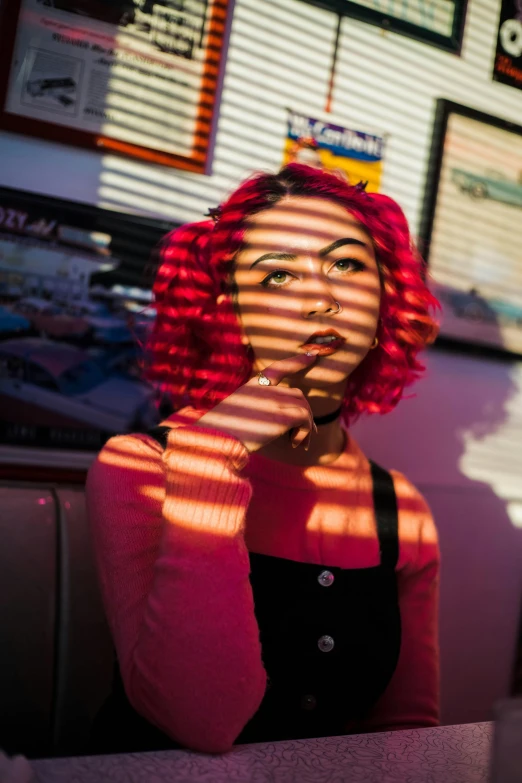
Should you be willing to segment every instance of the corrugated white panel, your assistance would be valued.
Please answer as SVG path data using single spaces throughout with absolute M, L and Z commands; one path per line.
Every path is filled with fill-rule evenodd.
M 235 7 L 216 141 L 212 176 L 208 177 L 142 165 L 111 156 L 104 159 L 97 201 L 100 205 L 137 209 L 182 220 L 199 219 L 209 206 L 217 204 L 237 183 L 254 169 L 275 170 L 281 163 L 284 135 L 286 131 L 286 107 L 290 106 L 312 112 L 322 112 L 328 82 L 336 24 L 336 15 L 295 0 L 262 1 L 240 0 Z
M 111 156 L 104 158 L 97 198 L 97 203 L 187 220 L 197 219 L 211 206 L 224 197 L 241 179 L 255 169 L 275 170 L 281 162 L 287 107 L 322 117 L 325 105 L 336 22 L 335 14 L 296 0 L 236 0 L 215 150 L 212 176 L 208 177 L 151 167 Z M 384 191 L 401 201 L 416 233 L 418 229 L 432 132 L 436 98 L 443 97 L 522 123 L 522 100 L 516 102 L 513 89 L 491 81 L 491 73 L 499 7 L 499 0 L 470 0 L 462 56 L 453 55 L 422 43 L 347 17 L 342 24 L 331 120 L 358 129 L 385 134 L 388 138 L 382 186 Z
M 414 231 L 418 231 L 432 131 L 436 98 L 445 98 L 522 124 L 522 95 L 512 88 L 492 82 L 491 76 L 500 3 L 495 0 L 472 0 L 469 5 L 462 56 L 456 56 L 393 33 L 384 33 L 376 27 L 348 18 L 344 19 L 336 81 L 334 110 L 345 123 L 389 133 L 382 185 L 384 191 L 399 201 L 407 213 Z
M 281 162 L 287 105 L 306 114 L 323 116 L 337 19 L 335 14 L 297 0 L 236 0 L 214 154 L 212 176 L 202 176 L 130 160 L 3 134 L 0 173 L 0 184 L 32 190 L 109 207 L 186 221 L 200 218 L 207 208 L 219 202 L 252 169 L 276 169 Z M 422 43 L 350 18 L 343 19 L 331 119 L 355 128 L 388 135 L 382 190 L 397 198 L 405 208 L 414 231 L 418 229 L 436 98 L 446 97 L 522 124 L 522 99 L 515 89 L 491 81 L 491 74 L 500 0 L 470 0 L 461 58 Z

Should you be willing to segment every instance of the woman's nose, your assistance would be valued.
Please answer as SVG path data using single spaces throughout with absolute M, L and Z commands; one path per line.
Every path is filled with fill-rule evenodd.
M 323 292 L 317 292 L 304 297 L 303 308 L 303 315 L 308 318 L 318 315 L 330 315 L 340 311 L 340 306 L 335 300 L 330 292 L 325 291 Z

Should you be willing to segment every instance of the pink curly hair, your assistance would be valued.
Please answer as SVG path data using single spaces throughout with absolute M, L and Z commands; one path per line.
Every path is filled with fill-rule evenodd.
M 165 237 L 159 248 L 160 265 L 153 289 L 157 316 L 153 330 L 147 344 L 147 377 L 167 394 L 176 410 L 188 404 L 200 409 L 212 408 L 248 380 L 252 371 L 252 355 L 242 343 L 234 295 L 233 273 L 235 256 L 243 245 L 246 218 L 267 209 L 288 196 L 324 198 L 340 204 L 356 218 L 372 238 L 382 280 L 382 297 L 377 335 L 379 342 L 349 377 L 342 412 L 343 421 L 348 425 L 363 413 L 384 413 L 392 410 L 401 398 L 405 387 L 418 378 L 424 369 L 417 357 L 418 352 L 435 339 L 438 327 L 430 312 L 437 309 L 438 303 L 426 286 L 422 259 L 413 247 L 406 218 L 397 203 L 382 194 L 366 194 L 363 187 L 351 186 L 335 175 L 302 164 L 290 163 L 275 175 L 259 173 L 244 181 L 220 208 L 218 220 L 190 224 L 175 230 Z

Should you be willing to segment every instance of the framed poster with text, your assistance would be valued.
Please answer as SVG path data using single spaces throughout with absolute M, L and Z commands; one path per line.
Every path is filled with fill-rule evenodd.
M 460 54 L 466 13 L 467 0 L 407 0 L 400 2 L 393 0 L 306 0 L 312 4 L 331 10 L 341 15 L 355 18 L 410 37 L 457 54 Z
M 82 147 L 123 154 L 151 162 L 202 173 L 209 170 L 209 147 L 217 112 L 217 98 L 229 6 L 228 0 L 106 0 L 7 0 L 2 6 L 0 17 L 3 45 L 0 55 L 0 127 L 6 130 Z
M 522 126 L 443 100 L 439 100 L 427 186 L 421 238 L 424 255 L 427 259 L 434 292 L 443 304 L 440 337 L 461 343 L 522 355 Z

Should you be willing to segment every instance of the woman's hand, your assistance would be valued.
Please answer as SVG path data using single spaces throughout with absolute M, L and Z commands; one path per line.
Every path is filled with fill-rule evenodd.
M 259 385 L 257 374 L 215 407 L 199 419 L 196 426 L 212 428 L 233 436 L 241 441 L 250 453 L 257 451 L 290 430 L 295 430 L 292 435 L 292 444 L 294 448 L 304 442 L 304 448 L 308 449 L 312 431 L 317 431 L 310 407 L 301 389 L 284 387 L 279 385 L 284 378 L 307 369 L 316 360 L 316 355 L 299 354 L 292 357 L 274 362 L 262 372 L 271 382 L 270 386 Z

